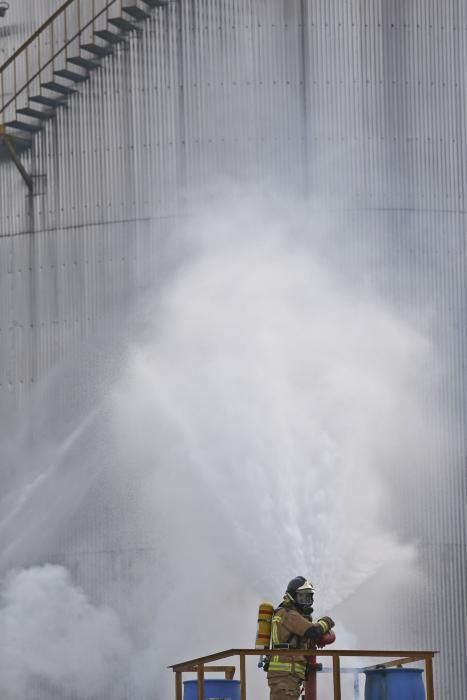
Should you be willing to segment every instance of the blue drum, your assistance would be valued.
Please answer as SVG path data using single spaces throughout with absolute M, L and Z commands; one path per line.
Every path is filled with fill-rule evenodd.
M 204 679 L 204 696 L 205 700 L 240 700 L 240 681 L 221 679 Z M 184 700 L 198 700 L 197 680 L 189 680 L 183 682 L 184 688 Z
M 378 669 L 365 671 L 365 700 L 425 700 L 425 691 L 422 677 L 423 669 L 382 668 Z

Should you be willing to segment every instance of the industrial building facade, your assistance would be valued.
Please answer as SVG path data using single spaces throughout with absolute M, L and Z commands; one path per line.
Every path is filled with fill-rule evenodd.
M 441 648 L 437 668 L 438 697 L 455 700 L 467 694 L 464 652 L 466 646 L 467 490 L 465 455 L 466 300 L 467 294 L 465 145 L 467 138 L 466 80 L 467 6 L 462 0 L 401 2 L 397 0 L 174 0 L 169 2 L 85 1 L 43 3 L 32 20 L 28 0 L 13 0 L 1 21 L 3 62 L 34 32 L 40 32 L 26 62 L 22 56 L 2 70 L 3 124 L 20 119 L 17 109 L 49 109 L 48 118 L 21 117 L 32 129 L 6 127 L 24 172 L 3 143 L 0 168 L 0 416 L 6 432 L 25 411 L 34 387 L 73 353 L 121 298 L 132 299 L 149 284 L 157 268 L 163 243 L 191 213 L 184 193 L 210 185 L 217 177 L 231 181 L 271 179 L 285 191 L 321 197 L 363 229 L 367 253 L 355 252 L 357 268 L 377 278 L 394 301 L 412 299 L 433 309 L 435 341 L 447 362 L 442 405 L 454 438 L 424 507 L 404 504 L 414 514 L 401 522 L 401 533 L 418 540 L 427 584 L 424 599 L 409 600 L 395 614 L 400 626 L 406 619 L 417 632 L 404 638 L 423 648 Z M 57 80 L 55 72 L 73 69 L 80 79 L 62 75 L 67 94 L 40 86 Z M 57 101 L 55 105 L 30 102 L 38 94 Z M 97 44 L 102 53 L 82 52 L 81 44 Z M 40 27 L 53 12 L 58 16 L 41 35 Z M 105 41 L 105 31 L 117 33 L 119 41 Z M 90 63 L 72 66 L 69 59 L 79 57 Z M 381 272 L 371 267 L 376 257 L 382 264 Z

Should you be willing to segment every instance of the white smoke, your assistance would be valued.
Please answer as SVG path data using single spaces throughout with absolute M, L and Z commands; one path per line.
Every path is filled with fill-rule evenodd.
M 387 473 L 401 475 L 409 457 L 431 449 L 432 440 L 425 402 L 427 371 L 432 352 L 428 341 L 367 286 L 335 272 L 332 255 L 326 259 L 319 251 L 314 222 L 269 212 L 267 205 L 241 201 L 236 206 L 215 208 L 192 224 L 181 248 L 191 250 L 161 294 L 148 300 L 142 314 L 146 334 L 134 343 L 127 370 L 113 398 L 117 451 L 123 460 L 122 478 L 140 509 L 140 526 L 145 542 L 152 543 L 164 565 L 165 594 L 176 607 L 184 632 L 169 627 L 173 608 L 165 615 L 161 610 L 153 642 L 168 661 L 184 648 L 193 655 L 218 648 L 251 645 L 255 604 L 264 597 L 279 600 L 288 579 L 298 574 L 309 576 L 318 587 L 317 612 L 328 612 L 383 566 L 397 562 L 409 577 L 416 543 L 401 542 L 387 524 L 392 508 L 385 487 Z M 216 610 L 221 611 L 223 623 L 219 628 Z
M 121 567 L 119 576 L 103 569 L 95 576 L 84 565 L 79 571 L 96 600 L 110 600 L 115 611 L 91 605 L 62 568 L 44 567 L 11 575 L 4 590 L 0 637 L 3 648 L 0 686 L 8 699 L 24 698 L 37 681 L 81 699 L 101 696 L 124 667 L 131 698 L 167 696 L 170 677 L 165 665 L 221 649 L 253 646 L 257 604 L 263 599 L 280 600 L 287 581 L 298 574 L 308 576 L 317 587 L 316 613 L 328 614 L 361 584 L 390 564 L 410 577 L 416 542 L 402 542 L 395 533 L 404 504 L 393 504 L 387 478 L 405 478 L 406 464 L 423 463 L 436 441 L 427 401 L 431 347 L 425 336 L 378 295 L 371 284 L 352 277 L 352 266 L 340 265 L 340 251 L 322 234 L 328 224 L 319 212 L 282 206 L 233 194 L 191 221 L 185 232 L 178 231 L 165 259 L 170 263 L 163 282 L 140 303 L 136 318 L 121 319 L 128 329 L 126 361 L 114 386 L 93 400 L 86 412 L 99 410 L 98 439 L 83 437 L 71 454 L 60 449 L 60 459 L 50 474 L 40 460 L 30 467 L 39 486 L 25 499 L 12 498 L 19 512 L 0 514 L 8 524 L 12 560 L 34 558 L 36 524 L 50 512 L 41 551 L 54 551 L 51 530 L 67 533 L 67 517 L 74 498 L 68 495 L 65 509 L 56 509 L 61 490 L 87 499 L 103 519 L 73 516 L 76 529 L 69 532 L 76 551 L 113 551 Z M 96 508 L 89 484 L 96 473 L 107 486 Z M 54 393 L 51 389 L 48 410 L 54 427 Z M 123 684 L 111 690 L 114 697 L 126 697 Z M 18 454 L 27 485 L 29 470 Z M 392 618 L 379 631 L 390 634 Z M 96 382 L 89 365 L 87 382 Z M 22 493 L 21 484 L 15 483 L 15 494 Z M 350 634 L 360 634 L 346 622 Z
M 107 607 L 92 605 L 82 590 L 73 584 L 67 571 L 61 566 L 47 565 L 10 573 L 2 586 L 0 602 L 0 695 L 7 700 L 18 700 L 37 696 L 42 693 L 75 696 L 79 698 L 96 698 L 109 688 L 121 674 L 129 655 L 130 644 L 114 611 Z

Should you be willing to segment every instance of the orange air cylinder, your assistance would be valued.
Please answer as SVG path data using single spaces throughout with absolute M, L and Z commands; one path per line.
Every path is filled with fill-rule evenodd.
M 270 603 L 264 602 L 260 604 L 258 612 L 258 621 L 255 648 L 258 649 L 267 649 L 270 645 L 271 629 L 272 619 L 274 611 L 274 606 Z

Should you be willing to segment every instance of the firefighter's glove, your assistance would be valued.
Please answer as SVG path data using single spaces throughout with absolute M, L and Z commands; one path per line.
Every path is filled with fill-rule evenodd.
M 309 629 L 305 632 L 304 637 L 310 639 L 315 642 L 322 637 L 324 633 L 322 626 L 318 623 L 313 623 Z
M 330 617 L 326 616 L 321 618 L 320 618 L 317 623 L 317 624 L 321 626 L 322 632 L 322 634 L 326 634 L 328 632 L 335 626 L 335 622 Z

